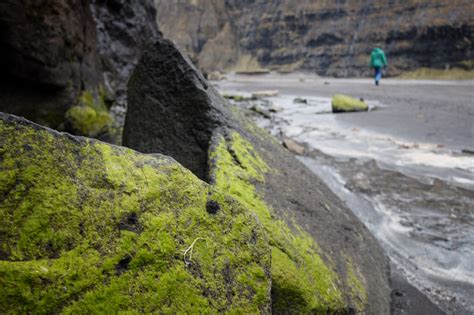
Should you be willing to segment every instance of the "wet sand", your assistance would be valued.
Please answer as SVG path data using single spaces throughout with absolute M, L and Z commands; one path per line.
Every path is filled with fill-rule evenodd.
M 370 115 L 346 114 L 337 116 L 338 120 L 380 132 L 394 134 L 415 141 L 436 143 L 458 150 L 466 149 L 474 151 L 474 81 L 437 81 L 382 79 L 380 86 L 376 87 L 371 79 L 337 79 L 321 78 L 310 75 L 299 74 L 277 75 L 246 76 L 229 75 L 228 80 L 217 83 L 221 90 L 240 90 L 249 92 L 261 90 L 277 90 L 282 94 L 331 97 L 335 94 L 340 93 L 351 95 L 357 98 L 362 98 L 370 103 L 375 100 L 381 103 L 385 107 L 383 111 L 376 111 Z
M 393 267 L 393 314 L 468 314 L 474 311 L 474 234 L 474 156 L 469 152 L 474 151 L 474 82 L 416 81 L 382 80 L 382 85 L 376 87 L 370 79 L 326 79 L 303 74 L 280 75 L 271 74 L 262 76 L 229 76 L 227 80 L 216 83 L 220 91 L 247 95 L 258 90 L 278 90 L 280 94 L 261 103 L 262 108 L 273 106 L 280 107 L 281 111 L 274 114 L 268 119 L 262 116 L 255 116 L 257 123 L 278 137 L 284 136 L 292 138 L 307 147 L 306 154 L 299 159 L 323 179 L 334 192 L 339 195 L 380 241 L 390 257 Z M 339 92 L 366 99 L 372 111 L 364 113 L 331 114 L 330 98 Z M 293 103 L 295 97 L 305 98 L 307 103 Z M 249 106 L 245 102 L 237 105 Z

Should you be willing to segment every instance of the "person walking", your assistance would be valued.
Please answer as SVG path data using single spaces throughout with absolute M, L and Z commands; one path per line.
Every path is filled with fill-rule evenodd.
M 371 52 L 371 56 L 370 67 L 374 69 L 375 81 L 376 86 L 378 86 L 380 81 L 382 77 L 382 68 L 388 67 L 387 66 L 387 60 L 384 52 L 381 48 L 377 47 Z

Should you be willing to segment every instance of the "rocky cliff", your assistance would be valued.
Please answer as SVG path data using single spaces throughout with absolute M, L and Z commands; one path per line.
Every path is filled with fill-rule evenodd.
M 23 0 L 19 1 L 6 0 L 0 4 L 0 65 L 2 69 L 0 76 L 0 110 L 26 117 L 44 125 L 78 134 L 102 138 L 112 141 L 110 130 L 113 125 L 114 115 L 120 121 L 126 102 L 126 94 L 125 90 L 127 79 L 138 59 L 143 45 L 158 34 L 153 3 L 149 1 L 92 0 L 42 1 Z M 107 110 L 113 106 L 112 115 Z
M 284 71 L 300 69 L 314 71 L 321 75 L 338 76 L 355 76 L 368 74 L 369 53 L 376 44 L 382 46 L 388 54 L 391 75 L 396 75 L 403 71 L 424 67 L 433 68 L 459 67 L 464 69 L 472 67 L 472 44 L 474 40 L 474 23 L 472 17 L 472 2 L 468 0 L 404 1 L 327 1 L 311 0 L 303 1 L 281 0 L 274 1 L 256 0 L 237 1 L 231 0 L 156 0 L 158 12 L 157 18 L 164 35 L 172 39 L 206 71 L 219 70 L 254 70 L 262 67 Z

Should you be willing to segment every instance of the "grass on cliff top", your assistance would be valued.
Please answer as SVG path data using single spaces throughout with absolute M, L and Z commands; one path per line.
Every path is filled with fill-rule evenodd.
M 269 207 L 259 195 L 255 188 L 255 184 L 263 182 L 265 173 L 270 171 L 268 167 L 255 151 L 250 143 L 237 133 L 233 132 L 230 140 L 225 140 L 222 136 L 216 147 L 212 148 L 210 156 L 211 170 L 211 177 L 218 188 L 230 194 L 247 208 L 252 210 L 258 217 L 269 236 L 272 250 L 272 265 L 271 269 L 272 281 L 272 311 L 278 313 L 333 313 L 342 311 L 346 308 L 339 286 L 340 280 L 332 268 L 331 263 L 323 261 L 321 251 L 310 235 L 297 226 L 293 230 L 283 221 L 275 217 Z
M 215 313 L 219 312 L 242 313 L 264 312 L 269 309 L 270 270 L 270 251 L 265 233 L 252 213 L 224 195 L 198 179 L 189 171 L 167 158 L 160 159 L 93 141 L 79 143 L 67 137 L 0 120 L 0 300 L 0 310 L 6 313 L 65 314 L 90 313 Z M 212 216 L 205 210 L 209 197 L 219 203 L 219 211 Z M 183 252 L 195 243 L 184 258 Z
M 396 78 L 403 79 L 414 79 L 437 80 L 474 80 L 474 70 L 466 70 L 455 68 L 447 70 L 434 69 L 428 68 L 420 68 L 413 71 L 403 73 Z

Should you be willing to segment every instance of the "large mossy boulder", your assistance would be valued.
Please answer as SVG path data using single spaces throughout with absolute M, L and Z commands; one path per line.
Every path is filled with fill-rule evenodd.
M 219 191 L 224 191 L 257 216 L 268 237 L 271 250 L 271 286 L 272 312 L 276 314 L 303 313 L 332 314 L 347 313 L 388 314 L 390 310 L 389 268 L 384 253 L 368 230 L 322 181 L 265 132 L 247 120 L 239 110 L 230 106 L 181 53 L 168 40 L 158 40 L 146 50 L 129 82 L 129 104 L 124 131 L 124 144 L 138 151 L 170 155 Z
M 332 104 L 332 111 L 335 113 L 351 112 L 368 111 L 368 106 L 363 100 L 359 100 L 350 96 L 345 95 L 341 94 L 336 94 L 332 99 L 331 106 Z
M 19 118 L 0 113 L 0 242 L 0 309 L 2 313 L 48 314 L 187 313 L 270 313 L 270 269 L 271 249 L 264 229 L 246 205 L 224 193 L 218 187 L 207 184 L 172 159 L 161 155 L 145 155 L 126 148 L 113 146 L 97 141 L 59 133 Z

